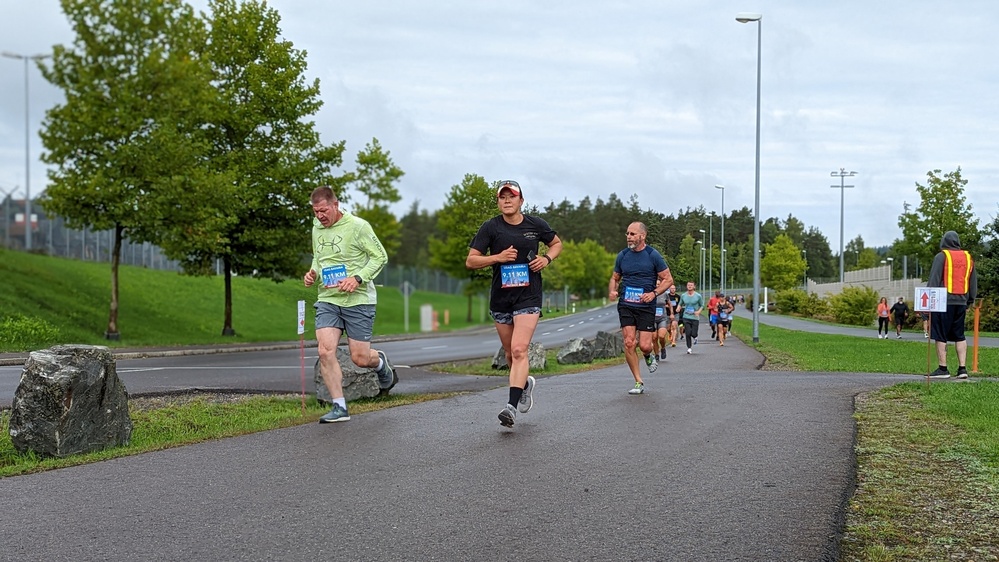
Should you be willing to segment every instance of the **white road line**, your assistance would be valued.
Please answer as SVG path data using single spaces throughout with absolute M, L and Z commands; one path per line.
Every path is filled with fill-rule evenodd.
M 440 345 L 436 346 L 429 346 L 423 347 L 420 349 L 426 350 L 447 348 L 449 346 L 445 345 Z

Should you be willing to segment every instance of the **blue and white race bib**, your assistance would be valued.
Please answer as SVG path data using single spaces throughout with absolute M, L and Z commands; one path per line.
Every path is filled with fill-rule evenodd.
M 665 311 L 663 307 L 656 307 L 656 309 L 655 316 L 660 317 L 664 315 Z
M 530 285 L 530 281 L 528 264 L 505 264 L 500 267 L 501 275 L 501 288 L 507 288 L 524 287 Z
M 322 276 L 323 285 L 328 288 L 335 287 L 343 279 L 347 277 L 346 265 L 336 265 L 332 266 L 324 267 L 321 274 Z
M 693 315 L 695 313 L 696 309 L 693 305 L 687 305 L 685 309 L 685 314 Z
M 624 295 L 624 302 L 637 303 L 641 303 L 641 297 L 644 292 L 641 288 L 633 287 L 627 287 L 626 285 Z

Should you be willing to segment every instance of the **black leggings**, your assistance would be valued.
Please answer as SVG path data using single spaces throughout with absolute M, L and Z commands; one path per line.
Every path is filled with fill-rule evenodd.
M 693 339 L 696 339 L 698 335 L 699 321 L 698 319 L 687 319 L 683 319 L 684 331 L 687 347 L 691 348 Z
M 883 326 L 885 335 L 889 334 L 889 317 L 878 317 L 878 334 L 880 335 Z

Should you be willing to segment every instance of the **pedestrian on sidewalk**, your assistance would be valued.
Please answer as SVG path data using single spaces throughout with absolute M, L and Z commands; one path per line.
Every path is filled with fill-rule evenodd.
M 679 318 L 680 314 L 679 303 L 680 294 L 677 293 L 675 284 L 671 284 L 666 295 L 671 311 L 670 320 L 670 347 L 676 347 L 676 342 L 679 336 Z
M 908 306 L 905 302 L 903 297 L 899 297 L 897 302 L 892 306 L 891 311 L 894 321 L 897 339 L 901 339 L 902 328 L 909 314 L 909 310 Z
M 941 250 L 935 257 L 931 267 L 927 286 L 947 288 L 947 306 L 945 312 L 931 312 L 930 323 L 930 336 L 934 340 L 938 359 L 938 367 L 930 377 L 945 379 L 950 377 L 947 365 L 947 342 L 954 342 L 959 365 L 957 372 L 957 378 L 965 379 L 969 376 L 966 368 L 967 344 L 964 331 L 967 307 L 972 306 L 977 296 L 977 274 L 971 254 L 961 248 L 958 234 L 954 231 L 947 231 L 942 237 L 940 245 Z
M 876 309 L 878 325 L 878 338 L 882 340 L 882 327 L 884 331 L 883 339 L 888 339 L 890 310 L 889 308 L 886 297 L 881 297 Z
M 655 332 L 655 314 L 656 300 L 673 282 L 672 276 L 662 255 L 646 243 L 647 227 L 641 221 L 629 224 L 626 233 L 627 247 L 617 255 L 608 288 L 609 300 L 619 300 L 617 308 L 624 342 L 626 361 L 636 382 L 629 394 L 644 394 L 644 382 L 640 372 L 636 348 L 641 349 L 650 373 L 658 369 L 658 359 L 653 354 L 653 336 Z
M 374 279 L 387 263 L 386 251 L 367 221 L 340 209 L 338 198 L 330 187 L 322 186 L 313 190 L 310 199 L 314 215 L 312 234 L 313 258 L 311 268 L 304 276 L 304 286 L 309 287 L 318 282 L 318 299 L 314 306 L 320 373 L 333 401 L 331 410 L 319 419 L 320 423 L 330 423 L 350 420 L 342 387 L 342 371 L 336 355 L 341 335 L 346 332 L 351 360 L 359 367 L 375 369 L 381 390 L 391 389 L 399 379 L 384 352 L 372 349 L 370 343 L 373 333 L 377 295 Z
M 734 305 L 729 300 L 724 297 L 724 294 L 720 294 L 720 299 L 717 305 L 717 314 L 718 318 L 717 323 L 717 338 L 719 342 L 719 346 L 724 346 L 725 340 L 729 332 L 731 324 L 731 316 L 734 309 Z
M 696 286 L 693 281 L 688 281 L 686 285 L 687 291 L 680 296 L 680 308 L 682 311 L 682 319 L 687 348 L 686 354 L 692 354 L 692 345 L 696 345 L 697 341 L 699 322 L 699 317 L 705 305 L 703 297 L 701 294 L 695 291 Z
M 522 213 L 524 201 L 523 191 L 519 183 L 510 179 L 498 183 L 496 194 L 499 214 L 483 223 L 471 242 L 465 266 L 473 270 L 491 267 L 490 313 L 509 366 L 509 399 L 497 416 L 504 427 L 513 427 L 518 412 L 527 413 L 533 405 L 533 391 L 537 380 L 529 374 L 528 349 L 540 318 L 543 298 L 541 271 L 549 266 L 560 254 L 563 246 L 556 233 L 544 219 Z M 539 241 L 547 246 L 547 253 L 539 253 Z
M 668 299 L 668 293 L 664 293 L 657 296 L 656 300 L 655 321 L 656 333 L 653 342 L 653 353 L 661 362 L 667 358 L 667 346 L 669 342 L 669 330 L 673 321 L 674 314 Z

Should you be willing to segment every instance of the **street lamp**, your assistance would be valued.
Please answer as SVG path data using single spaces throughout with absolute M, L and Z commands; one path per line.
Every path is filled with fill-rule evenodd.
M 893 272 L 892 269 L 894 258 L 892 257 L 886 257 L 887 260 L 889 268 L 889 285 L 891 285 L 892 281 Z
M 807 270 L 808 266 L 807 259 L 807 250 L 803 249 L 802 251 L 804 262 L 805 260 L 805 266 L 803 276 L 803 284 L 804 290 L 807 294 Z
M 760 284 L 760 243 L 759 239 L 760 221 L 759 207 L 760 191 L 760 122 L 761 76 L 762 14 L 754 13 L 738 13 L 735 20 L 741 23 L 755 22 L 758 24 L 757 67 L 756 139 L 755 183 L 754 224 L 753 273 L 753 321 L 752 336 L 754 344 L 759 342 L 759 306 Z
M 724 201 L 725 189 L 724 185 L 715 185 L 714 187 L 721 190 L 721 240 L 720 244 L 721 252 L 720 289 L 724 294 L 725 288 L 725 265 L 726 261 L 725 256 L 725 236 L 724 232 L 725 220 L 725 205 Z
M 854 176 L 858 173 L 854 171 L 846 172 L 844 168 L 840 168 L 840 170 L 831 172 L 831 177 L 840 177 L 841 181 L 839 186 L 833 185 L 832 188 L 837 188 L 841 189 L 840 246 L 840 283 L 845 283 L 844 264 L 844 190 L 847 188 L 853 188 L 853 185 L 844 185 L 844 178 Z
M 31 220 L 32 216 L 31 206 L 30 183 L 30 128 L 29 105 L 28 68 L 28 64 L 29 60 L 37 62 L 44 59 L 52 56 L 47 54 L 23 55 L 6 51 L 2 51 L 0 55 L 7 58 L 24 60 L 25 121 L 25 209 L 25 217 L 26 221 L 25 234 L 25 249 L 29 251 L 32 249 L 32 224 Z
M 698 288 L 703 291 L 703 286 L 705 282 L 705 248 L 703 242 L 701 242 L 701 273 L 700 278 L 701 286 Z

